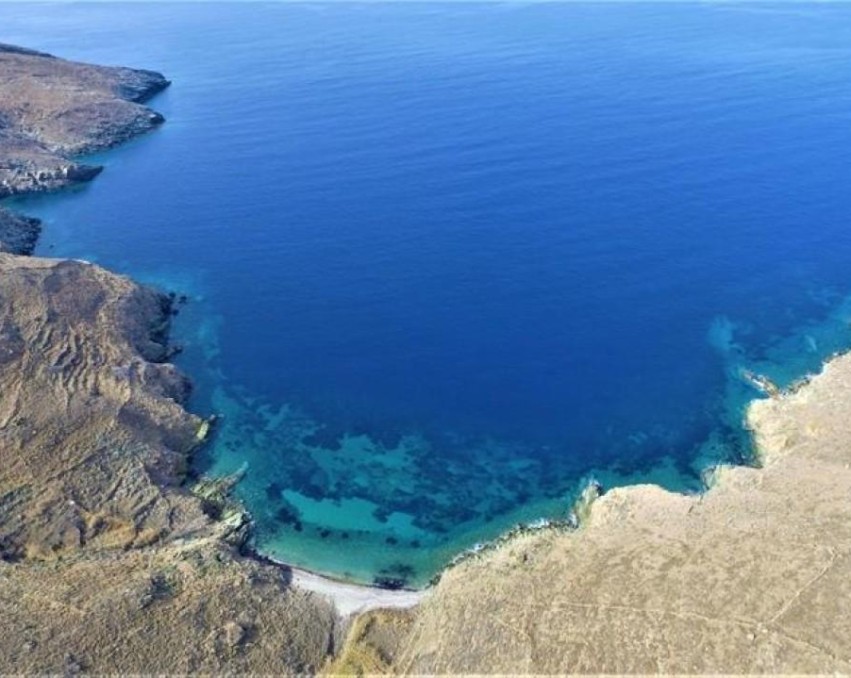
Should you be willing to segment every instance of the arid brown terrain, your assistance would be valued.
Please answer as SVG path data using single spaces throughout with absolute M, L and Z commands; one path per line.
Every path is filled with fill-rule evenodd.
M 650 485 L 612 490 L 595 501 L 583 526 L 575 532 L 544 530 L 516 537 L 447 571 L 415 610 L 372 610 L 344 620 L 339 611 L 363 609 L 354 598 L 334 609 L 334 582 L 313 580 L 242 552 L 247 517 L 224 497 L 227 483 L 189 481 L 186 471 L 208 425 L 183 407 L 191 384 L 172 364 L 167 332 L 175 299 L 85 262 L 28 258 L 38 235 L 39 223 L 0 207 L 0 620 L 0 673 L 338 673 L 806 673 L 851 672 L 851 356 L 836 358 L 809 385 L 752 404 L 747 417 L 761 455 L 762 468 L 718 468 L 713 487 L 702 496 L 683 496 Z M 92 178 L 100 170 L 75 161 L 75 154 L 108 147 L 158 125 L 163 119 L 140 103 L 169 83 L 156 73 L 75 64 L 18 48 L 0 46 L 0 196 L 53 189 Z
M 142 103 L 168 86 L 169 82 L 159 73 L 121 68 L 109 68 L 69 62 L 41 53 L 12 46 L 0 44 L 0 73 L 2 80 L 0 91 L 0 198 L 15 194 L 58 189 L 93 178 L 102 168 L 71 160 L 72 156 L 103 150 L 153 128 L 164 121 L 161 115 L 145 107 Z

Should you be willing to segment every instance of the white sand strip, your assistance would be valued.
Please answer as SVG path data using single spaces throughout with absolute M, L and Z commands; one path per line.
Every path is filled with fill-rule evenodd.
M 322 595 L 331 600 L 339 614 L 345 617 L 353 614 L 375 609 L 405 609 L 413 607 L 422 601 L 428 592 L 424 591 L 392 590 L 341 582 L 297 568 L 292 568 L 292 582 L 296 587 Z

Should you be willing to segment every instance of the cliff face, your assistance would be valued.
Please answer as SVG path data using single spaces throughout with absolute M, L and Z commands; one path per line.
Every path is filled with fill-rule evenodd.
M 85 262 L 18 257 L 32 251 L 40 229 L 37 221 L 0 209 L 0 619 L 0 672 L 69 674 L 84 671 L 107 673 L 241 672 L 284 673 L 316 671 L 329 653 L 336 621 L 327 601 L 292 587 L 287 570 L 244 559 L 228 543 L 229 525 L 212 520 L 183 483 L 189 456 L 198 443 L 203 422 L 182 408 L 191 386 L 169 360 L 168 334 L 171 298 Z M 75 64 L 19 48 L 0 46 L 0 196 L 58 188 L 93 177 L 99 170 L 68 159 L 70 155 L 105 148 L 158 125 L 163 119 L 138 103 L 169 84 L 160 74 Z

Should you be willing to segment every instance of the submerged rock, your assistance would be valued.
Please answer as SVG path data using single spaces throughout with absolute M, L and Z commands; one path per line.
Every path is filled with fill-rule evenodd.
M 758 374 L 752 371 L 744 369 L 740 373 L 743 380 L 748 384 L 758 391 L 772 397 L 778 396 L 781 392 L 780 388 L 766 376 Z

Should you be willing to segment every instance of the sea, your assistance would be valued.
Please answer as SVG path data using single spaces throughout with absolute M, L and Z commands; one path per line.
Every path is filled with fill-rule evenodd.
M 256 520 L 256 549 L 270 557 L 346 580 L 421 587 L 459 554 L 520 524 L 567 519 L 579 490 L 593 478 L 605 488 L 651 481 L 681 492 L 702 492 L 704 471 L 717 463 L 753 463 L 751 440 L 744 422 L 747 402 L 763 396 L 749 375 L 763 375 L 782 388 L 818 370 L 825 359 L 851 345 L 851 4 L 782 2 L 170 3 L 0 3 L 0 39 L 77 60 L 160 70 L 174 83 L 149 103 L 168 119 L 158 131 L 90 159 L 107 168 L 92 184 L 76 190 L 19 200 L 13 206 L 45 220 L 38 255 L 83 258 L 187 298 L 175 320 L 174 338 L 184 349 L 177 362 L 196 383 L 190 409 L 219 417 L 214 436 L 192 462 L 199 475 L 244 474 L 235 491 Z

